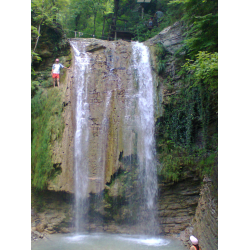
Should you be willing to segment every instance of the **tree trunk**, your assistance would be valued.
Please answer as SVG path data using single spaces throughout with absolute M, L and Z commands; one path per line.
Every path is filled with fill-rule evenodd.
M 35 51 L 36 50 L 40 35 L 40 28 L 41 24 L 39 24 L 38 29 L 38 34 L 35 45 L 33 51 L 34 53 Z M 33 53 L 31 56 L 31 65 L 32 63 L 33 57 Z
M 95 36 L 95 26 L 96 14 L 94 14 L 94 29 L 93 36 Z
M 106 17 L 104 17 L 103 27 L 102 34 L 102 40 L 104 37 L 104 33 L 105 23 Z

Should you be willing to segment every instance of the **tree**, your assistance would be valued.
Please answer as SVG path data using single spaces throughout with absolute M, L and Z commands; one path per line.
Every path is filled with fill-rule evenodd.
M 105 9 L 104 5 L 105 1 L 103 0 L 94 0 L 96 1 L 91 0 L 87 0 L 85 1 L 87 5 L 90 9 L 91 10 L 91 14 L 93 15 L 94 22 L 94 26 L 93 35 L 95 35 L 96 27 L 96 19 L 98 12 L 104 11 Z
M 188 51 L 188 55 L 189 54 L 193 60 L 196 54 L 200 51 L 214 52 L 218 52 L 218 0 L 211 1 L 205 0 L 171 0 L 168 5 L 171 6 L 180 6 L 183 12 L 182 20 L 186 22 L 188 28 L 187 33 L 187 37 L 184 42 Z
M 35 26 L 33 29 L 33 33 L 36 31 L 37 37 L 36 38 L 35 44 L 33 50 L 31 54 L 31 63 L 32 65 L 33 57 L 33 56 L 37 47 L 38 43 L 41 33 L 41 25 L 46 22 L 47 24 L 50 23 L 50 25 L 53 21 L 53 19 L 50 14 L 55 11 L 55 8 L 52 9 L 53 6 L 48 2 L 50 1 L 42 0 L 33 0 L 31 4 L 32 10 L 31 8 L 33 20 L 37 25 L 37 26 L 36 30 L 35 30 Z
M 53 0 L 32 0 L 31 5 L 32 18 L 31 23 L 33 24 L 32 27 L 32 32 L 37 35 L 35 40 L 35 44 L 31 54 L 31 65 L 32 63 L 33 57 L 35 54 L 36 49 L 39 41 L 39 37 L 41 36 L 41 27 L 44 25 L 51 26 L 53 27 L 56 20 L 56 14 L 58 13 L 59 9 L 60 8 L 64 8 L 67 2 L 66 0 L 57 0 L 59 1 Z

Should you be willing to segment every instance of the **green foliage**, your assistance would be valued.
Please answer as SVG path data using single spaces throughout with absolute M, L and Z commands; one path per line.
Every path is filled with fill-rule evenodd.
M 31 81 L 31 98 L 33 98 L 37 92 L 39 88 L 39 82 L 37 81 Z
M 218 152 L 216 151 L 217 152 L 213 152 L 207 156 L 202 158 L 198 163 L 198 166 L 199 170 L 202 174 L 203 175 L 211 176 L 213 173 L 214 167 L 217 163 L 218 157 Z
M 210 13 L 208 14 L 200 17 L 196 17 L 196 19 L 190 29 L 187 33 L 187 38 L 185 41 L 185 43 L 189 50 L 189 54 L 193 57 L 199 50 L 203 50 L 211 52 L 216 51 L 218 50 L 217 45 L 218 47 L 218 16 L 217 14 L 213 15 Z
M 96 19 L 97 15 L 99 12 L 103 12 L 104 14 L 105 9 L 104 4 L 104 0 L 96 0 L 94 1 L 90 0 L 86 0 L 85 2 L 86 4 L 89 8 L 90 12 L 93 16 L 93 35 L 95 35 L 96 27 Z
M 158 170 L 158 174 L 164 178 L 175 181 L 178 181 L 183 172 L 183 168 L 198 171 L 202 177 L 204 174 L 211 175 L 216 164 L 217 154 L 217 118 L 218 103 L 217 99 L 218 87 L 218 55 L 217 51 L 218 39 L 218 5 L 217 1 L 187 0 L 174 0 L 170 1 L 159 1 L 164 10 L 169 20 L 169 25 L 173 21 L 181 20 L 184 24 L 186 28 L 186 37 L 184 40 L 182 48 L 174 55 L 176 62 L 178 53 L 182 52 L 188 58 L 185 63 L 182 56 L 177 63 L 182 67 L 175 72 L 182 78 L 175 86 L 175 81 L 172 82 L 168 75 L 164 80 L 171 95 L 167 96 L 164 115 L 161 118 L 157 125 L 157 150 L 159 155 L 160 163 Z M 165 77 L 163 63 L 167 56 L 162 48 L 156 51 L 158 73 Z M 213 132 L 210 131 L 214 125 Z M 167 5 L 170 9 L 165 9 Z
M 81 37 L 91 37 L 95 34 L 95 37 L 101 38 L 102 34 L 104 19 L 109 15 L 107 14 L 112 13 L 113 7 L 113 1 L 109 0 L 100 0 L 96 1 L 88 0 L 84 1 L 78 0 L 71 0 L 67 9 L 62 10 L 59 14 L 59 20 L 63 27 L 66 31 L 68 37 L 74 37 L 75 35 L 74 31 L 82 32 Z M 109 31 L 108 30 L 108 24 L 107 21 L 105 27 L 105 32 Z M 107 32 L 106 37 L 107 39 Z
M 151 3 L 145 5 L 144 14 L 144 19 L 141 18 L 141 10 L 140 5 L 134 0 L 124 0 L 119 2 L 119 6 L 117 14 L 119 19 L 127 20 L 126 29 L 134 33 L 135 37 L 134 40 L 138 40 L 142 42 L 158 34 L 161 30 L 177 21 L 183 20 L 186 24 L 187 28 L 187 37 L 184 42 L 185 43 L 184 50 L 187 50 L 189 55 L 193 57 L 199 50 L 211 52 L 217 51 L 218 13 L 217 1 L 185 0 L 152 0 Z M 96 1 L 88 0 L 84 1 L 78 0 L 34 0 L 32 3 L 32 32 L 34 38 L 36 33 L 36 27 L 40 24 L 51 27 L 55 26 L 55 22 L 59 22 L 67 33 L 67 37 L 75 37 L 74 31 L 81 32 L 81 37 L 92 37 L 94 33 L 96 38 L 100 38 L 107 39 L 109 28 L 112 22 L 111 18 L 115 8 L 114 0 L 100 0 Z M 154 17 L 156 10 L 160 10 L 165 14 L 157 28 L 155 21 L 153 30 L 149 30 L 147 26 L 149 18 Z M 121 25 L 118 19 L 117 26 Z
M 179 146 L 172 141 L 165 138 L 158 139 L 158 150 L 160 163 L 158 167 L 158 174 L 161 178 L 172 181 L 178 182 L 185 173 L 185 171 L 189 170 L 198 172 L 201 177 L 205 175 L 209 176 L 213 175 L 214 167 L 217 163 L 218 155 L 217 141 L 213 141 L 214 138 L 216 138 L 217 134 L 211 138 L 210 143 L 210 150 L 203 149 L 197 146 L 193 146 L 191 150 L 183 145 Z
M 160 76 L 163 72 L 164 74 L 164 72 L 166 68 L 166 62 L 164 61 L 160 61 L 162 60 L 158 61 L 157 66 L 157 72 Z
M 31 151 L 32 187 L 41 190 L 46 188 L 49 180 L 55 176 L 56 169 L 53 167 L 52 160 L 52 153 L 51 149 L 54 141 L 60 139 L 64 128 L 64 124 L 62 114 L 62 109 L 61 95 L 60 89 L 54 88 L 46 91 L 39 90 L 32 99 L 31 104 Z
M 159 43 L 156 45 L 155 54 L 156 55 L 158 60 L 162 60 L 166 58 L 165 57 L 167 53 L 166 49 L 165 48 L 162 43 Z
M 68 1 L 66 0 L 56 0 L 58 1 L 52 0 L 32 0 L 31 4 L 32 18 L 33 21 L 38 24 L 45 24 L 49 26 L 53 26 L 55 22 L 57 17 L 56 17 L 59 10 L 62 10 L 66 8 L 68 4 Z
M 182 9 L 183 5 L 182 3 L 178 3 L 170 5 L 169 3 L 172 2 L 169 0 L 158 0 L 157 4 L 157 8 L 158 10 L 160 9 L 164 14 L 164 18 L 162 22 L 164 22 L 165 27 L 169 26 L 173 24 L 177 21 L 180 21 L 183 16 L 184 12 L 183 7 Z
M 57 16 L 60 9 L 64 9 L 69 1 L 66 0 L 33 0 L 31 3 L 31 45 L 32 49 L 31 56 L 31 65 L 35 58 L 35 63 L 39 62 L 39 55 L 34 51 L 39 47 L 41 39 L 44 41 L 41 47 L 48 47 L 53 44 L 55 48 L 57 47 L 59 42 L 58 40 L 62 40 L 63 33 L 61 28 L 57 21 Z M 51 45 L 49 40 L 53 41 Z M 53 52 L 56 50 L 51 49 L 52 50 Z
M 200 51 L 217 52 L 218 48 L 218 4 L 217 0 L 213 1 L 201 0 L 173 0 L 167 5 L 172 6 L 180 6 L 183 12 L 182 19 L 185 23 L 187 27 L 186 38 L 184 41 L 184 49 L 188 51 L 189 56 L 193 57 Z
M 157 57 L 157 63 L 156 70 L 157 68 L 157 73 L 160 75 L 164 73 L 166 68 L 166 64 L 168 60 L 167 53 L 167 51 L 161 43 L 158 43 L 156 47 L 155 53 Z
M 159 168 L 158 169 L 158 175 L 163 176 L 165 179 L 175 181 L 175 182 L 179 181 L 182 172 L 183 166 L 189 166 L 193 164 L 193 156 L 188 154 L 188 152 L 185 148 L 178 146 L 170 140 L 164 140 L 164 139 L 159 141 L 158 146 L 161 150 L 160 157 L 161 164 Z
M 36 27 L 35 27 L 31 25 L 31 37 L 34 38 L 35 38 L 40 35 Z
M 61 9 L 59 8 L 57 15 L 57 19 L 66 31 L 68 37 L 74 37 L 75 35 L 74 31 L 82 32 L 81 37 L 92 37 L 94 33 L 96 38 L 100 38 L 107 39 L 109 28 L 112 23 L 112 17 L 115 11 L 114 6 L 115 8 L 114 0 L 100 0 L 96 1 L 88 0 L 84 1 L 78 0 L 69 0 L 67 8 Z M 154 16 L 157 6 L 157 0 L 152 0 L 150 4 L 145 4 L 144 19 L 141 18 L 141 10 L 140 5 L 134 0 L 124 0 L 119 2 L 119 6 L 117 14 L 118 18 L 117 22 L 117 26 L 124 26 L 124 22 L 119 19 L 127 20 L 126 29 L 134 33 L 135 37 L 135 40 L 144 41 L 159 33 L 162 29 L 176 21 L 181 17 L 179 9 L 174 6 L 169 6 L 165 3 L 170 1 L 158 1 L 161 9 L 165 14 L 165 16 L 161 21 L 158 28 L 155 24 L 153 29 L 150 31 L 147 26 L 149 18 Z M 104 35 L 102 34 L 104 30 Z
M 214 165 L 217 149 L 217 142 L 213 136 L 217 129 L 217 94 L 211 86 L 215 86 L 211 81 L 204 81 L 204 77 L 198 81 L 194 73 L 189 75 L 182 71 L 183 80 L 183 84 L 179 87 L 171 85 L 171 89 L 175 93 L 168 98 L 168 102 L 165 106 L 164 114 L 159 121 L 157 125 L 157 149 L 161 163 L 157 173 L 168 180 L 178 181 L 181 175 L 183 166 L 195 170 L 202 175 L 207 174 L 211 174 Z M 212 133 L 210 131 L 213 123 L 215 126 Z M 200 52 L 201 58 L 203 58 L 204 54 Z M 189 65 L 185 67 L 190 67 L 193 65 Z M 205 53 L 205 57 L 208 55 Z
M 183 67 L 187 72 L 192 74 L 193 81 L 192 86 L 192 87 L 196 87 L 202 82 L 208 85 L 210 90 L 216 90 L 218 87 L 218 54 L 217 52 L 213 53 L 209 53 L 202 51 L 201 51 L 196 55 L 196 59 L 195 61 L 187 59 L 187 61 L 183 66 Z
M 52 6 L 52 1 L 33 0 L 31 3 L 32 13 L 32 20 L 35 25 L 41 25 L 45 24 L 49 25 L 53 25 L 53 18 L 57 9 Z M 38 34 L 39 36 L 39 33 Z
M 33 51 L 31 51 L 31 54 L 33 58 L 33 61 L 40 62 L 38 61 L 42 61 L 42 59 L 39 55 L 39 54 Z

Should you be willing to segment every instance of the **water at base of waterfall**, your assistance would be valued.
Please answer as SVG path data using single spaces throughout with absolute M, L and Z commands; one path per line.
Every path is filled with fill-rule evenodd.
M 50 235 L 48 239 L 39 240 L 35 242 L 32 242 L 32 250 L 78 250 L 82 249 L 87 250 L 146 250 L 152 249 L 157 250 L 184 250 L 186 249 L 182 243 L 178 240 L 168 238 L 158 237 L 150 237 L 138 235 L 110 234 L 101 233 L 97 234 L 81 234 L 77 235 L 67 234 L 60 234 Z

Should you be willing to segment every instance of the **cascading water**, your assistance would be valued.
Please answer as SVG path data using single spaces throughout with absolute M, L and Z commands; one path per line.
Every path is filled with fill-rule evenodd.
M 104 186 L 105 178 L 105 164 L 106 148 L 107 140 L 108 134 L 107 136 L 109 123 L 108 116 L 108 110 L 112 93 L 111 91 L 108 91 L 107 95 L 107 99 L 105 101 L 105 108 L 101 125 L 100 130 L 99 138 L 99 142 L 98 155 L 99 155 L 98 162 L 99 166 L 98 170 L 98 175 L 101 181 L 100 182 L 100 189 Z M 101 190 L 97 190 L 100 192 L 101 192 Z
M 77 233 L 84 230 L 84 227 L 87 223 L 87 219 L 88 203 L 87 199 L 88 193 L 88 150 L 89 126 L 88 122 L 89 114 L 88 91 L 88 81 L 87 74 L 90 70 L 89 65 L 90 59 L 85 50 L 85 44 L 77 41 L 71 41 L 71 45 L 74 50 L 75 59 L 74 74 L 74 79 L 76 91 L 76 126 L 74 146 L 74 154 L 75 176 L 75 227 Z
M 151 71 L 149 51 L 144 44 L 136 42 L 128 43 L 119 41 L 112 43 L 94 39 L 72 39 L 70 43 L 74 51 L 74 86 L 70 86 L 75 90 L 75 127 L 74 150 L 75 188 L 75 230 L 77 234 L 55 235 L 49 241 L 43 240 L 40 245 L 33 245 L 32 250 L 49 249 L 108 249 L 112 250 L 135 249 L 171 249 L 181 250 L 185 249 L 180 243 L 172 240 L 153 236 L 158 234 L 159 230 L 156 213 L 157 185 L 157 179 L 155 153 L 154 122 L 154 86 Z M 92 232 L 120 232 L 134 234 L 133 236 L 111 234 L 81 234 L 88 229 Z M 87 46 L 90 53 L 85 52 Z
M 138 135 L 137 142 L 137 153 L 139 160 L 139 174 L 140 190 L 143 189 L 142 193 L 143 211 L 140 211 L 139 217 L 140 223 L 142 226 L 144 233 L 151 234 L 157 234 L 158 230 L 158 225 L 156 217 L 156 207 L 157 185 L 157 178 L 155 154 L 154 122 L 154 104 L 153 95 L 154 91 L 153 86 L 153 81 L 151 72 L 149 52 L 148 48 L 142 43 L 135 42 L 132 43 L 133 55 L 133 65 L 135 72 L 135 79 L 138 85 L 138 108 L 137 131 Z
M 128 169 L 134 177 L 130 179 L 132 188 L 137 177 L 137 191 L 133 190 L 128 198 L 130 209 L 131 218 L 136 218 L 132 223 L 136 222 L 140 229 L 138 232 L 146 234 L 157 234 L 158 230 L 158 225 L 156 215 L 157 180 L 155 154 L 154 121 L 154 90 L 150 62 L 149 50 L 144 44 L 136 42 L 132 42 L 132 64 L 127 69 L 128 79 L 122 82 L 118 75 L 114 73 L 120 57 L 114 48 L 109 49 L 106 56 L 107 60 L 107 68 L 108 72 L 105 84 L 96 85 L 90 73 L 90 62 L 91 60 L 93 74 L 96 69 L 94 62 L 96 57 L 90 56 L 85 51 L 85 47 L 89 44 L 85 41 L 77 40 L 72 40 L 71 45 L 74 50 L 75 58 L 74 75 L 76 94 L 76 119 L 75 146 L 74 160 L 75 162 L 75 226 L 77 232 L 83 231 L 85 226 L 88 224 L 87 218 L 88 206 L 88 194 L 89 190 L 94 190 L 96 194 L 95 203 L 100 205 L 104 197 L 102 196 L 105 185 L 105 178 L 109 175 L 104 171 L 110 170 L 109 165 L 110 155 L 107 159 L 108 147 L 111 145 L 113 139 L 108 137 L 114 128 L 114 111 L 114 98 L 125 87 L 121 84 L 126 84 L 125 93 L 125 97 L 123 107 L 125 112 L 118 114 L 124 122 L 123 132 L 123 144 L 124 154 L 130 166 Z M 98 116 L 99 122 L 95 122 L 94 126 L 98 126 L 98 137 L 94 138 L 90 131 L 91 127 L 88 120 L 95 119 L 96 114 L 91 113 L 97 109 L 102 110 L 102 114 Z M 97 96 L 98 91 L 103 94 L 103 103 L 100 108 L 98 102 L 93 102 L 89 103 L 88 93 L 93 93 Z M 89 159 L 88 151 L 91 144 L 97 146 L 90 150 L 98 157 Z M 103 221 L 99 213 L 99 218 L 93 218 L 91 222 Z M 89 189 L 91 185 L 90 180 L 95 181 L 95 188 Z M 88 76 L 92 79 L 88 83 Z M 92 143 L 96 140 L 96 144 Z

